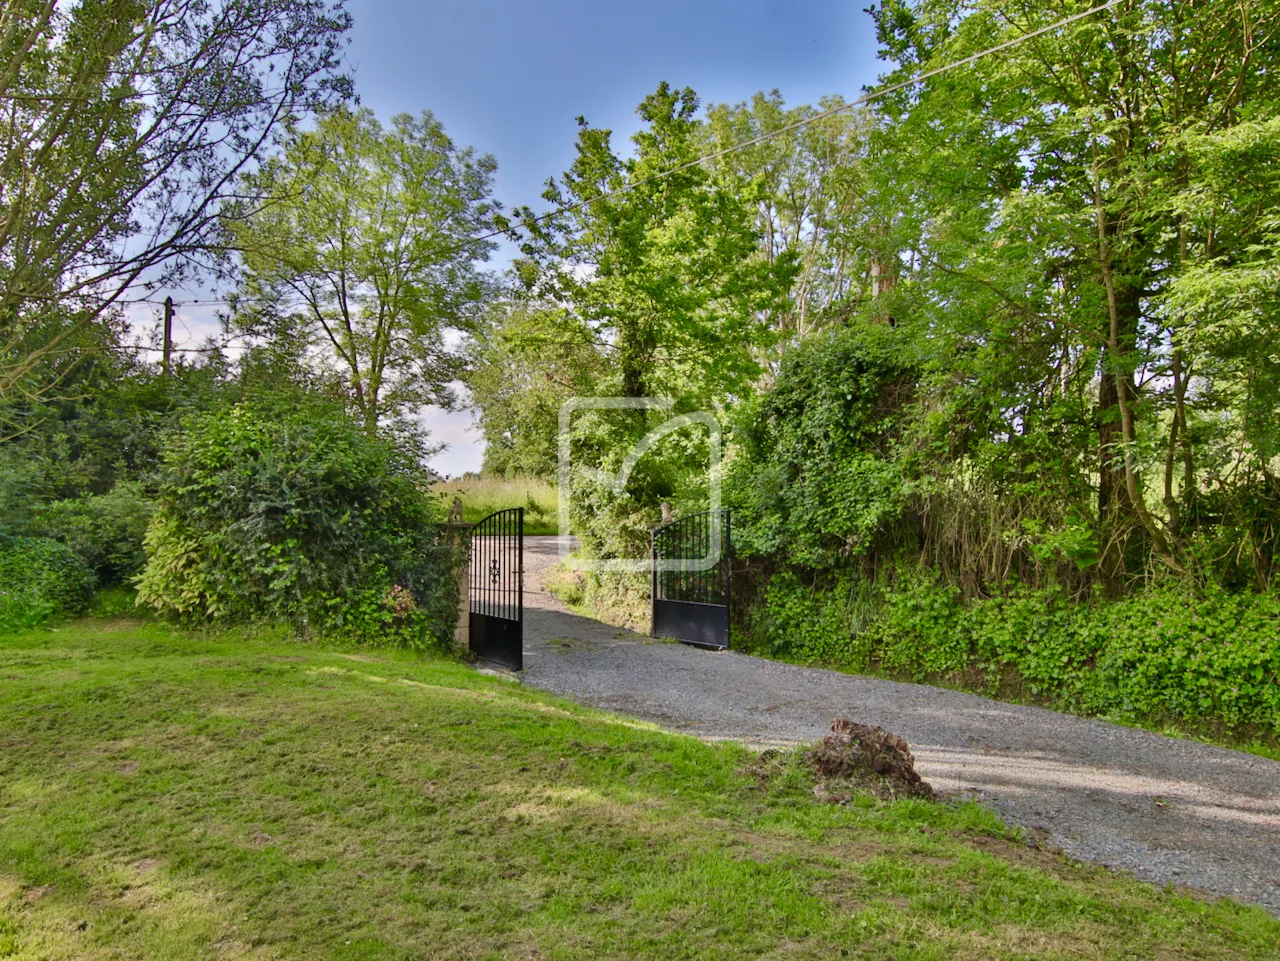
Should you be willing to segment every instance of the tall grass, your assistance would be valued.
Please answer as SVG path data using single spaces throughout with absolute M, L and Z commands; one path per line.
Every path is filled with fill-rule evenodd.
M 496 511 L 517 507 L 525 507 L 524 533 L 532 535 L 553 535 L 558 533 L 558 492 L 556 487 L 542 479 L 531 477 L 520 477 L 508 479 L 493 477 L 474 477 L 439 482 L 434 489 L 445 496 L 450 503 L 455 496 L 462 499 L 465 522 L 475 523 Z

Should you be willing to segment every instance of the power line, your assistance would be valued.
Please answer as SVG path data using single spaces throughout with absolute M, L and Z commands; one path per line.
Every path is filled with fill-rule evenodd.
M 216 353 L 226 349 L 248 349 L 243 346 L 229 343 L 200 348 L 172 347 L 168 350 L 171 354 L 182 353 Z M 137 344 L 127 345 L 107 346 L 102 349 L 121 351 L 129 353 L 140 352 L 160 353 L 164 349 L 160 347 L 153 347 Z
M 226 306 L 231 304 L 231 300 L 173 300 L 174 306 Z M 134 298 L 130 299 L 117 299 L 114 304 L 129 305 L 146 304 L 150 305 L 163 306 L 166 301 L 147 298 Z
M 533 225 L 594 202 L 616 196 L 766 141 L 890 95 L 905 88 L 967 65 L 998 52 L 1011 48 L 1036 37 L 1059 29 L 1118 4 L 1122 0 L 1109 0 L 1104 3 L 978 52 L 962 59 L 927 71 L 879 90 L 868 93 L 849 103 L 838 106 L 746 140 L 645 178 L 602 193 L 596 197 L 563 205 L 547 213 L 522 222 L 526 225 Z M 507 234 L 508 230 L 496 229 L 457 246 L 450 253 L 472 244 Z
M 1109 0 L 1101 4 L 980 51 L 962 59 L 931 69 L 907 79 L 865 94 L 853 101 L 818 113 L 729 146 L 615 189 L 603 191 L 595 197 L 566 204 L 546 213 L 522 222 L 523 226 L 532 226 L 600 200 L 617 196 L 802 128 L 883 98 L 914 85 L 968 65 L 999 52 L 1012 48 L 1037 37 L 1060 29 L 1117 5 L 1122 0 Z M 446 253 L 453 253 L 480 242 L 509 234 L 509 229 L 498 228 L 447 249 Z M 229 306 L 231 302 L 226 300 L 174 302 L 179 306 Z M 144 298 L 120 303 L 137 303 L 160 304 L 164 302 Z

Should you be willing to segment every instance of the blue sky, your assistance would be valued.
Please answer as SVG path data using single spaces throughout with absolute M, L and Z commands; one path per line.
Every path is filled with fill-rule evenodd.
M 400 111 L 432 110 L 455 141 L 493 154 L 498 160 L 497 194 L 507 204 L 536 202 L 546 176 L 560 173 L 572 161 L 577 115 L 627 136 L 636 129 L 635 106 L 662 81 L 694 88 L 706 103 L 742 101 L 757 91 L 777 87 L 791 103 L 813 102 L 828 92 L 854 97 L 879 71 L 872 23 L 859 2 L 749 0 L 684 3 L 662 0 L 642 4 L 557 0 L 532 3 L 509 0 L 438 0 L 429 3 L 354 0 L 349 7 L 356 21 L 349 53 L 361 99 L 383 118 Z
M 829 0 L 717 0 L 689 3 L 659 0 L 641 4 L 556 0 L 532 3 L 509 0 L 349 0 L 355 23 L 348 52 L 361 102 L 385 120 L 396 112 L 431 109 L 456 143 L 470 145 L 497 158 L 496 196 L 507 206 L 531 204 L 539 208 L 543 182 L 572 163 L 577 115 L 614 130 L 618 145 L 636 129 L 635 106 L 662 81 L 695 88 L 705 104 L 744 101 L 757 91 L 779 88 L 789 104 L 816 102 L 824 93 L 855 97 L 885 66 L 875 58 L 875 33 L 863 1 L 840 3 Z M 450 446 L 432 465 L 442 473 L 454 475 L 479 468 L 483 445 L 468 413 L 428 412 L 425 418 L 437 438 Z M 179 307 L 178 338 L 197 340 L 216 329 L 212 308 Z

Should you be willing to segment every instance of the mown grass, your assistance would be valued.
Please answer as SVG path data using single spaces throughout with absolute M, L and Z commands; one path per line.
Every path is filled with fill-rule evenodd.
M 765 770 L 740 746 L 708 744 L 579 707 L 453 663 L 394 652 L 356 653 L 253 632 L 204 636 L 128 621 L 90 621 L 0 638 L 0 959 L 373 958 L 1106 958 L 1276 958 L 1280 921 L 1230 902 L 1204 903 L 1018 844 L 994 816 L 972 803 L 879 802 L 867 797 L 847 807 L 818 803 L 802 764 L 795 758 Z
M 538 478 L 515 478 L 511 479 L 484 477 L 443 481 L 435 485 L 434 490 L 445 495 L 447 504 L 456 496 L 462 498 L 465 522 L 475 523 L 494 512 L 515 507 L 525 507 L 524 532 L 529 535 L 554 535 L 558 533 L 558 492 L 556 487 Z

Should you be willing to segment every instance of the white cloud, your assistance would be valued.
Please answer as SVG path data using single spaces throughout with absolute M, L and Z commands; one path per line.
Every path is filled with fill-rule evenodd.
M 419 416 L 420 423 L 429 431 L 432 441 L 447 444 L 446 449 L 431 459 L 428 465 L 440 474 L 447 477 L 457 476 L 469 471 L 478 472 L 482 464 L 485 446 L 480 430 L 475 424 L 472 412 L 468 410 L 450 412 L 437 407 L 429 407 Z

